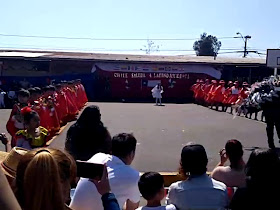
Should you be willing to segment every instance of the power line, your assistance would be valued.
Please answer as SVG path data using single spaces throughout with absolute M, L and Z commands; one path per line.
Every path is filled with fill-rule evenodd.
M 143 51 L 145 50 L 137 49 L 114 49 L 96 48 L 85 48 L 67 47 L 58 48 L 56 47 L 52 47 L 56 49 L 61 49 L 61 50 L 65 49 L 65 50 L 69 49 L 78 50 L 86 50 L 103 51 Z M 28 45 L 21 44 L 17 46 L 28 47 L 30 47 L 38 49 L 43 48 L 52 48 L 51 46 L 29 45 Z M 176 52 L 176 51 L 180 52 L 180 51 L 184 52 L 184 51 L 188 52 L 189 51 L 195 51 L 192 49 L 159 49 L 159 51 L 172 51 Z M 240 50 L 240 48 L 222 48 L 224 49 L 220 49 L 220 51 L 229 50 Z M 8 45 L 8 47 L 13 48 L 17 48 L 15 47 L 9 46 L 14 44 L 4 43 L 0 43 L 0 45 Z
M 101 41 L 145 41 L 148 39 L 146 38 L 99 38 L 81 37 L 74 37 L 56 36 L 44 36 L 30 35 L 26 35 L 8 34 L 0 34 L 0 36 L 5 37 L 12 37 L 27 38 L 31 38 L 50 39 L 59 39 L 78 40 L 82 40 Z M 156 38 L 152 39 L 150 38 L 151 40 L 162 41 L 186 41 L 197 40 L 201 38 Z M 236 38 L 238 37 L 220 37 L 217 39 L 231 39 Z

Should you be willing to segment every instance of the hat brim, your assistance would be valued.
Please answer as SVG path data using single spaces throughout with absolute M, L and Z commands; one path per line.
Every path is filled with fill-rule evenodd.
M 9 154 L 10 153 L 6 152 L 0 151 L 0 164 L 1 162 L 0 167 L 6 176 L 8 176 L 12 178 L 16 178 L 8 172 L 2 165 L 2 163 Z
M 6 158 L 9 153 L 8 152 L 0 151 L 0 162 L 4 162 L 2 161 Z

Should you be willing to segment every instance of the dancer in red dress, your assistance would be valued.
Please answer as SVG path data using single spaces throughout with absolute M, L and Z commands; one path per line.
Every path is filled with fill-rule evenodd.
M 198 86 L 197 84 L 195 98 L 198 104 L 202 104 L 203 102 L 203 94 L 204 96 L 203 89 L 204 84 L 203 80 L 200 80 Z
M 231 112 L 230 111 L 231 115 L 233 113 L 233 109 L 232 106 L 234 106 L 235 105 L 237 100 L 238 100 L 239 92 L 239 82 L 237 81 L 235 81 L 234 84 L 231 89 L 231 95 L 230 95 L 227 103 L 231 106 Z
M 71 121 L 75 119 L 79 111 L 79 110 L 76 104 L 75 98 L 77 98 L 72 94 L 75 94 L 75 91 L 73 91 L 70 85 L 73 83 L 67 83 L 69 84 L 64 84 L 64 86 L 63 90 L 65 93 L 68 106 L 68 110 L 69 112 L 67 117 L 67 121 Z
M 216 89 L 217 85 L 217 81 L 216 80 L 212 80 L 211 83 L 212 83 L 209 91 L 207 95 L 207 97 L 206 101 L 211 108 L 213 107 L 213 94 Z
M 213 93 L 213 103 L 216 107 L 216 109 L 217 111 L 220 105 L 222 106 L 222 110 L 224 109 L 223 107 L 223 103 L 222 103 L 224 99 L 225 88 L 225 84 L 224 80 L 221 80 L 219 83 L 219 84 Z
M 197 79 L 195 84 L 193 84 L 190 90 L 193 91 L 193 95 L 195 103 L 197 102 L 196 99 L 197 89 L 200 83 L 200 81 L 201 80 Z
M 21 109 L 27 106 L 28 106 L 28 102 L 30 95 L 30 93 L 26 90 L 23 89 L 18 92 L 18 103 L 14 104 L 8 122 L 7 120 L 6 128 L 9 134 L 11 135 L 12 139 L 11 144 L 13 148 L 15 145 L 15 141 L 14 137 L 17 131 L 24 129 L 23 117 L 21 114 Z
M 77 96 L 79 103 L 80 101 L 79 105 L 79 109 L 83 109 L 82 108 L 88 101 L 84 86 L 81 84 L 81 80 L 79 79 L 78 78 L 75 82 L 75 85 L 77 89 Z
M 233 82 L 231 81 L 229 81 L 227 86 L 228 86 L 225 91 L 224 96 L 223 104 L 224 108 L 224 110 L 222 111 L 226 112 L 228 107 L 230 106 L 228 102 L 229 98 L 231 94 L 231 89 L 233 85 Z
M 60 125 L 65 125 L 67 122 L 67 118 L 68 114 L 69 114 L 67 101 L 66 96 L 62 88 L 62 86 L 61 84 L 57 84 L 56 87 L 56 93 L 54 94 L 55 98 L 55 108 L 57 112 L 58 120 L 59 118 Z
M 207 99 L 209 92 L 212 86 L 212 83 L 211 85 L 209 79 L 206 79 L 205 82 L 205 86 L 204 84 L 203 90 L 204 94 L 203 95 L 204 105 L 207 106 L 208 106 Z

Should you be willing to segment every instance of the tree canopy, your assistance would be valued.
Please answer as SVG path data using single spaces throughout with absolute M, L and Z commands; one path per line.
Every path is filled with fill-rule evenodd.
M 219 42 L 216 36 L 208 35 L 207 37 L 207 33 L 202 33 L 200 37 L 200 40 L 194 42 L 193 48 L 195 51 L 197 56 L 215 56 L 217 55 L 219 50 L 220 50 L 221 45 L 222 45 L 220 41 Z

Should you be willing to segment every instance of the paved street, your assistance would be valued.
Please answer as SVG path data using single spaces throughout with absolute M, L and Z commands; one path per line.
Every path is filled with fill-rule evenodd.
M 136 156 L 133 164 L 135 168 L 141 171 L 176 171 L 178 168 L 181 149 L 187 143 L 191 141 L 204 145 L 207 151 L 209 159 L 208 169 L 212 170 L 219 160 L 218 151 L 224 147 L 226 140 L 235 138 L 240 140 L 245 148 L 245 159 L 247 159 L 250 152 L 254 147 L 267 147 L 266 141 L 265 124 L 261 122 L 247 119 L 243 117 L 234 117 L 227 113 L 218 112 L 210 109 L 193 104 L 167 104 L 161 107 L 152 104 L 128 103 L 88 103 L 97 105 L 101 108 L 102 120 L 109 130 L 112 136 L 121 132 L 129 132 L 134 134 L 138 141 Z M 69 127 L 73 123 L 69 123 L 57 138 L 52 142 L 51 146 L 58 148 L 63 149 L 66 133 Z M 6 120 L 8 118 L 9 110 L 1 110 L 0 121 L 1 119 L 0 131 L 4 133 Z M 275 146 L 279 146 L 278 141 Z M 0 149 L 4 150 L 2 145 Z

